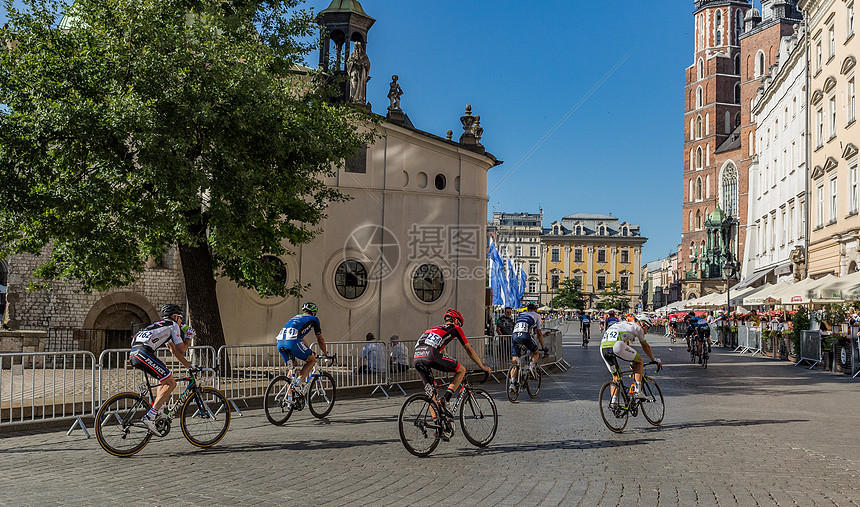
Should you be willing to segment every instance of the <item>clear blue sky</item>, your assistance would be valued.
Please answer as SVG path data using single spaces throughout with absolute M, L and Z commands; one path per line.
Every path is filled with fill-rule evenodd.
M 489 173 L 489 211 L 536 212 L 540 206 L 544 211 L 544 225 L 574 212 L 608 213 L 640 226 L 647 239 L 642 261 L 654 260 L 674 252 L 680 239 L 683 150 L 683 106 L 684 70 L 693 60 L 693 0 L 649 2 L 600 2 L 580 0 L 543 0 L 539 2 L 474 0 L 470 1 L 439 0 L 425 1 L 361 0 L 364 10 L 377 20 L 369 33 L 367 50 L 371 63 L 368 97 L 376 113 L 385 114 L 390 76 L 397 73 L 403 91 L 402 107 L 417 128 L 442 136 L 451 128 L 456 138 L 463 131 L 458 119 L 468 102 L 481 117 L 484 134 L 481 144 L 505 163 Z M 331 0 L 311 0 L 306 4 L 318 11 L 328 6 Z
M 674 251 L 680 239 L 683 150 L 683 103 L 684 69 L 692 63 L 694 0 L 662 0 L 658 2 L 596 2 L 592 0 L 552 0 L 530 1 L 496 0 L 360 0 L 365 11 L 378 20 L 369 33 L 367 51 L 372 63 L 367 94 L 375 112 L 385 114 L 390 76 L 397 73 L 403 91 L 402 107 L 417 128 L 442 136 L 451 128 L 457 138 L 462 130 L 458 119 L 468 102 L 482 119 L 484 147 L 505 163 L 489 172 L 489 215 L 492 211 L 535 212 L 542 206 L 545 225 L 574 212 L 608 213 L 640 226 L 647 239 L 642 261 L 659 259 Z M 330 4 L 330 0 L 305 0 L 318 12 Z M 319 57 L 314 53 L 308 63 L 315 66 Z

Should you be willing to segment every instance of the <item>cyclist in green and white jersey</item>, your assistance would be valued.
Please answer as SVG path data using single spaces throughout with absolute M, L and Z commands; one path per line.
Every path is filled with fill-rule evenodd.
M 621 321 L 610 326 L 604 334 L 601 343 L 601 351 L 603 359 L 614 379 L 618 380 L 619 372 L 617 357 L 631 363 L 634 372 L 635 398 L 642 398 L 646 397 L 641 391 L 644 369 L 644 363 L 642 358 L 636 350 L 630 344 L 638 340 L 644 352 L 654 361 L 662 365 L 661 359 L 655 357 L 645 337 L 651 326 L 651 320 L 647 315 L 639 314 L 634 317 L 635 322 Z M 611 390 L 612 398 L 611 403 L 617 403 L 619 394 L 615 385 L 612 385 Z

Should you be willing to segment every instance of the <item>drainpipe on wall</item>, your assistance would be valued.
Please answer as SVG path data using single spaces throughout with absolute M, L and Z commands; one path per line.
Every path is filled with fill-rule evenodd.
M 809 13 L 807 9 L 803 16 L 805 58 L 806 62 L 805 73 L 806 82 L 805 91 L 805 124 L 806 130 L 805 134 L 806 138 L 805 169 L 805 205 L 806 209 L 805 232 L 805 257 L 806 257 L 804 278 L 808 277 L 810 258 L 809 247 L 810 241 L 811 201 L 809 177 L 810 173 L 809 168 L 811 164 L 811 148 L 812 150 L 809 102 L 811 82 L 810 67 L 809 34 L 808 23 Z

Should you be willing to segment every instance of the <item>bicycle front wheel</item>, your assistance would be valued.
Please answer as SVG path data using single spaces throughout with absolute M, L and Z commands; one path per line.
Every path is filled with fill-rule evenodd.
M 528 381 L 526 385 L 527 392 L 532 399 L 536 398 L 540 390 L 542 382 L 542 371 L 539 366 L 535 368 L 534 373 L 528 372 Z
M 281 375 L 274 378 L 267 387 L 264 398 L 264 411 L 269 422 L 279 426 L 284 424 L 292 414 L 293 406 L 289 401 L 288 396 L 291 380 L 286 376 Z
M 415 456 L 424 457 L 429 455 L 439 444 L 441 428 L 440 419 L 440 410 L 437 404 L 425 394 L 415 394 L 406 400 L 401 409 L 398 420 L 400 439 L 406 449 Z
M 496 406 L 491 396 L 485 390 L 473 388 L 461 405 L 459 414 L 461 427 L 465 436 L 469 442 L 478 447 L 485 447 L 492 441 L 497 430 L 498 418 Z
M 643 392 L 647 395 L 647 399 L 641 400 L 640 407 L 644 416 L 649 423 L 655 426 L 660 425 L 664 417 L 665 409 L 663 396 L 659 386 L 655 380 L 646 376 L 642 385 Z
M 599 402 L 602 419 L 608 428 L 612 431 L 618 433 L 622 432 L 626 426 L 629 417 L 629 413 L 623 401 L 624 399 L 620 384 L 608 380 L 601 389 Z M 611 391 L 614 384 L 619 401 L 613 404 Z
M 115 456 L 122 457 L 130 456 L 138 452 L 150 441 L 152 434 L 141 421 L 150 408 L 149 402 L 135 393 L 121 393 L 115 395 L 102 404 L 95 417 L 95 430 L 98 442 L 104 450 Z
M 231 415 L 229 405 L 225 396 L 216 389 L 207 387 L 202 388 L 185 402 L 181 411 L 181 427 L 184 435 L 193 445 L 204 448 L 212 446 L 222 439 L 229 427 Z
M 321 372 L 319 376 L 313 380 L 311 387 L 306 397 L 310 412 L 317 418 L 325 418 L 331 411 L 335 402 L 336 392 L 336 388 L 334 379 L 332 375 L 326 372 Z
M 519 384 L 520 368 L 518 364 L 514 364 L 512 368 L 513 372 L 513 376 L 511 376 L 510 370 L 507 375 L 506 390 L 509 401 L 516 404 L 519 394 L 520 387 Z

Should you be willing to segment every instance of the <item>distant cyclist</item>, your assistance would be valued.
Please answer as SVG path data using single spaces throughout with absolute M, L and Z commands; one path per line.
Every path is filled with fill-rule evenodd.
M 466 368 L 455 359 L 444 353 L 445 346 L 455 339 L 459 341 L 467 354 L 483 371 L 490 373 L 490 368 L 484 365 L 466 338 L 462 329 L 463 321 L 462 314 L 453 308 L 448 308 L 443 317 L 444 324 L 426 330 L 419 338 L 414 351 L 413 364 L 425 386 L 425 390 L 435 399 L 434 379 L 432 373 L 433 369 L 448 373 L 454 373 L 454 377 L 449 385 L 442 400 L 437 400 L 442 408 L 446 410 L 446 403 L 453 397 L 455 390 L 461 385 L 466 373 Z
M 155 351 L 164 344 L 185 368 L 195 368 L 185 357 L 187 345 L 183 340 L 183 333 L 180 327 L 182 323 L 182 309 L 176 304 L 166 304 L 161 309 L 162 319 L 148 326 L 139 332 L 133 337 L 131 346 L 132 350 L 129 356 L 129 362 L 135 368 L 142 370 L 146 374 L 154 376 L 160 383 L 155 399 L 151 407 L 141 420 L 150 431 L 158 436 L 162 436 L 161 432 L 156 429 L 155 421 L 161 408 L 170 396 L 177 384 L 170 371 L 164 363 L 157 358 Z
M 590 339 L 590 334 L 591 318 L 587 313 L 583 312 L 580 316 L 581 326 L 581 331 L 584 343 Z
M 641 399 L 646 397 L 641 390 L 644 371 L 644 362 L 639 353 L 630 345 L 638 339 L 644 352 L 654 361 L 662 365 L 661 359 L 655 357 L 645 337 L 651 326 L 651 320 L 647 315 L 639 314 L 635 316 L 636 322 L 621 321 L 609 327 L 603 337 L 601 343 L 601 353 L 607 367 L 616 381 L 620 374 L 617 359 L 622 359 L 631 363 L 634 374 L 635 397 Z M 612 388 L 612 404 L 618 403 L 618 396 L 617 387 L 613 383 Z
M 696 319 L 695 314 L 692 310 L 684 317 L 683 321 L 686 326 L 685 338 L 687 345 L 687 352 L 691 352 L 691 338 L 695 336 L 696 332 L 694 319 Z
M 301 382 L 299 382 L 298 389 L 302 394 L 306 394 L 310 384 L 306 381 L 316 362 L 316 356 L 304 341 L 304 337 L 313 329 L 320 348 L 324 355 L 327 355 L 327 350 L 321 330 L 320 320 L 316 317 L 318 306 L 311 302 L 305 302 L 301 308 L 302 314 L 296 315 L 287 322 L 277 337 L 277 348 L 283 360 L 289 365 L 290 357 L 305 361 L 300 373 Z
M 614 311 L 610 310 L 607 314 L 605 324 L 605 329 L 607 330 L 614 324 L 618 322 L 619 322 L 619 320 Z
M 538 337 L 541 349 L 545 350 L 544 342 L 541 327 L 541 319 L 540 315 L 536 313 L 537 307 L 536 303 L 532 302 L 527 305 L 527 311 L 520 314 L 516 320 L 513 333 L 512 346 L 512 363 L 519 363 L 520 346 L 528 349 L 531 354 L 531 360 L 529 366 L 529 371 L 535 371 L 540 352 L 533 338 L 533 332 Z M 515 371 L 513 367 L 509 374 L 514 379 Z
M 693 323 L 696 333 L 695 337 L 696 341 L 695 345 L 697 353 L 699 356 L 699 364 L 703 364 L 702 356 L 704 352 L 704 343 L 707 342 L 707 348 L 706 353 L 710 355 L 712 344 L 710 334 L 710 327 L 707 320 L 703 318 L 694 318 Z

